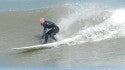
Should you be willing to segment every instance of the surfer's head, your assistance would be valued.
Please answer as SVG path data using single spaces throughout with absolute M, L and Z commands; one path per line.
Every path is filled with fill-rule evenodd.
M 40 24 L 42 24 L 43 25 L 45 21 L 45 18 L 40 18 L 39 22 L 40 20 Z

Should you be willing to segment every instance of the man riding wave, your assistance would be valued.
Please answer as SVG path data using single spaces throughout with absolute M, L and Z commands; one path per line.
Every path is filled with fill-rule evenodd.
M 59 27 L 54 23 L 50 21 L 46 21 L 44 18 L 40 18 L 40 22 L 41 26 L 45 27 L 44 28 L 43 32 L 42 39 L 44 39 L 43 45 L 44 43 L 45 45 L 48 41 L 48 37 L 50 36 L 53 40 L 57 41 L 57 38 L 56 40 L 55 36 L 59 31 Z

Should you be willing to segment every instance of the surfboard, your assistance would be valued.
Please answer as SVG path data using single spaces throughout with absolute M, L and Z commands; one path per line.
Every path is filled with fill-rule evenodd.
M 55 43 L 51 43 L 45 44 L 37 45 L 25 47 L 15 48 L 11 48 L 14 50 L 25 50 L 23 51 L 27 50 L 31 50 L 40 49 L 44 48 L 42 49 L 47 48 L 57 47 L 58 43 L 57 45 L 57 42 L 53 42 Z M 60 43 L 60 45 L 61 45 L 61 44 Z
M 30 46 L 26 47 L 14 48 L 11 49 L 15 50 L 20 50 L 25 51 L 32 50 L 41 49 L 44 48 L 42 49 L 47 48 L 57 47 L 61 45 L 66 45 L 67 43 L 67 45 L 71 43 L 73 43 L 71 42 L 75 40 L 73 38 L 69 38 L 67 39 L 66 39 L 59 41 L 51 43 L 38 45 Z M 74 36 L 74 38 L 75 38 L 75 37 Z

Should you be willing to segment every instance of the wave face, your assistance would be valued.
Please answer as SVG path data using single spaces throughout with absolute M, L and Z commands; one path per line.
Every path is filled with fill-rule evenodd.
M 63 40 L 63 43 L 67 43 L 69 45 L 75 45 L 87 42 L 92 42 L 104 40 L 115 38 L 118 38 L 124 36 L 125 32 L 124 34 L 125 28 L 125 19 L 124 21 L 125 15 L 125 9 L 114 9 L 116 10 L 104 8 L 102 9 L 94 7 L 92 8 L 84 8 L 80 6 L 72 8 L 73 12 L 71 13 L 67 16 L 63 18 L 62 19 L 59 24 L 60 28 L 60 33 L 57 37 L 61 40 Z

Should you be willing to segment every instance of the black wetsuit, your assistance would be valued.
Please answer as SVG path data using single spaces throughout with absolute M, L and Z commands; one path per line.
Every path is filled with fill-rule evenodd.
M 60 32 L 59 31 L 59 27 L 54 23 L 50 21 L 45 21 L 43 25 L 44 29 L 42 37 L 42 40 L 45 36 L 44 44 L 47 43 L 48 39 L 48 35 L 49 36 L 54 40 L 57 41 L 55 37 L 53 36 L 57 34 L 56 33 Z

